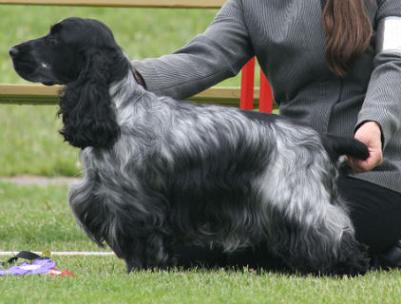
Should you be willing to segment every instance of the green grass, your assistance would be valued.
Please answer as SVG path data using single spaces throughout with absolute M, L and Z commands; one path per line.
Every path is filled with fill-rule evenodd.
M 98 250 L 98 247 L 91 242 L 80 230 L 77 226 L 67 204 L 67 188 L 62 186 L 42 187 L 17 186 L 5 183 L 0 183 L 0 250 L 13 250 L 17 251 L 22 250 L 40 251 L 51 250 Z
M 169 53 L 181 47 L 197 34 L 203 31 L 211 21 L 216 11 L 212 10 L 135 9 L 107 8 L 50 7 L 38 6 L 16 6 L 0 5 L 0 83 L 27 83 L 14 72 L 7 50 L 13 45 L 45 34 L 51 24 L 69 16 L 79 16 L 99 19 L 109 25 L 113 30 L 117 40 L 130 58 L 138 58 L 155 57 Z M 51 176 L 60 175 L 78 175 L 79 171 L 77 151 L 63 142 L 57 131 L 60 127 L 60 121 L 56 118 L 57 106 L 22 106 L 0 105 L 0 175 L 9 175 L 32 174 Z M 239 81 L 238 77 L 220 84 L 239 86 Z
M 0 174 L 4 176 L 26 174 L 52 176 L 60 175 L 73 176 L 79 174 L 79 163 L 78 150 L 74 149 L 64 142 L 58 131 L 61 127 L 61 122 L 56 116 L 57 110 L 57 106 L 28 106 L 0 105 L 0 157 L 1 161 Z
M 269 273 L 257 274 L 247 271 L 204 271 L 200 270 L 165 272 L 138 272 L 127 275 L 121 262 L 114 258 L 87 258 L 55 258 L 60 268 L 68 268 L 75 273 L 75 277 L 61 278 L 40 277 L 8 278 L 0 279 L 0 303 L 183 303 L 211 303 L 215 304 L 222 303 L 339 303 L 398 303 L 401 296 L 400 287 L 400 272 L 396 271 L 387 273 L 373 272 L 363 277 L 338 279 L 332 278 L 322 278 L 287 276 Z
M 211 271 L 201 270 L 162 272 L 142 271 L 126 275 L 124 263 L 115 257 L 54 257 L 60 269 L 69 269 L 75 273 L 75 277 L 61 278 L 54 278 L 43 276 L 12 277 L 0 278 L 0 303 L 258 303 L 398 303 L 401 296 L 401 271 L 379 272 L 371 272 L 364 276 L 352 278 L 305 277 L 265 272 L 257 274 L 247 269 L 233 271 L 215 270 Z M 67 191 L 66 187 L 54 186 L 48 187 L 18 186 L 0 182 L 0 251 L 38 250 L 98 250 L 77 227 L 66 202 Z

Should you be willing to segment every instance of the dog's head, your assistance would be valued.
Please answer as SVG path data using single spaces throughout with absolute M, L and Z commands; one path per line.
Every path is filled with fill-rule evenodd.
M 94 60 L 102 60 L 103 65 L 113 61 L 121 59 L 122 53 L 114 38 L 112 33 L 108 27 L 99 21 L 72 17 L 59 22 L 51 27 L 49 33 L 42 37 L 22 43 L 12 47 L 9 52 L 12 59 L 16 72 L 23 78 L 32 82 L 40 82 L 47 85 L 60 84 L 68 84 L 78 79 L 80 75 L 88 69 Z M 118 68 L 113 71 L 118 73 Z M 98 68 L 107 69 L 104 66 Z
M 102 23 L 93 19 L 68 18 L 52 26 L 49 33 L 42 37 L 22 43 L 11 48 L 10 53 L 16 72 L 23 78 L 29 81 L 42 83 L 46 85 L 61 84 L 66 85 L 60 99 L 60 111 L 64 125 L 61 133 L 69 143 L 76 147 L 83 148 L 90 146 L 97 148 L 106 148 L 112 146 L 118 137 L 119 133 L 119 128 L 116 121 L 115 112 L 109 93 L 110 84 L 123 78 L 128 73 L 129 63 L 116 42 L 110 29 Z

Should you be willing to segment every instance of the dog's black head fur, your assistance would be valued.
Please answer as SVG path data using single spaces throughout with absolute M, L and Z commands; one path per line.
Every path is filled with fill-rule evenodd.
M 60 112 L 62 116 L 64 127 L 60 132 L 71 145 L 81 148 L 89 146 L 97 148 L 107 148 L 112 146 L 119 135 L 120 130 L 117 124 L 115 114 L 109 93 L 110 84 L 123 78 L 128 72 L 129 64 L 115 40 L 112 33 L 107 26 L 96 20 L 76 18 L 68 18 L 52 26 L 48 34 L 35 40 L 31 40 L 15 46 L 10 49 L 10 56 L 12 57 L 15 69 L 20 76 L 29 81 L 42 83 L 46 85 L 61 84 L 66 85 L 60 99 Z

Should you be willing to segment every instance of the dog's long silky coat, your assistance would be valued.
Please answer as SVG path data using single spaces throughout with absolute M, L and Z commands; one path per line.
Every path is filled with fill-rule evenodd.
M 366 147 L 357 141 L 331 136 L 321 136 L 308 127 L 297 125 L 284 118 L 212 105 L 198 105 L 157 96 L 137 84 L 132 74 L 129 62 L 116 43 L 110 30 L 97 20 L 69 18 L 53 26 L 46 36 L 17 45 L 10 50 L 16 71 L 25 79 L 46 84 L 67 84 L 60 97 L 60 111 L 64 125 L 61 132 L 69 143 L 82 149 L 83 181 L 71 188 L 69 202 L 78 222 L 90 237 L 99 244 L 107 243 L 119 257 L 125 259 L 128 270 L 179 265 L 173 251 L 180 244 L 219 248 L 230 253 L 249 247 L 265 248 L 267 254 L 280 258 L 291 270 L 303 273 L 336 274 L 354 274 L 366 272 L 368 264 L 364 249 L 356 240 L 354 230 L 344 202 L 338 194 L 336 188 L 337 169 L 334 164 L 342 153 L 363 159 L 369 155 Z

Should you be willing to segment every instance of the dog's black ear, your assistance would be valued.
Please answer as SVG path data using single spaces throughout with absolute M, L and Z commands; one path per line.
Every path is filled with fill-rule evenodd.
M 89 146 L 97 148 L 108 148 L 112 146 L 118 138 L 120 131 L 119 127 L 116 121 L 116 115 L 109 92 L 109 86 L 112 78 L 111 71 L 112 67 L 111 64 L 112 60 L 107 53 L 100 51 L 88 52 L 85 55 L 85 65 L 76 81 L 67 84 L 60 98 L 60 108 L 59 115 L 61 115 L 64 126 L 60 132 L 69 143 L 75 147 L 84 148 Z

